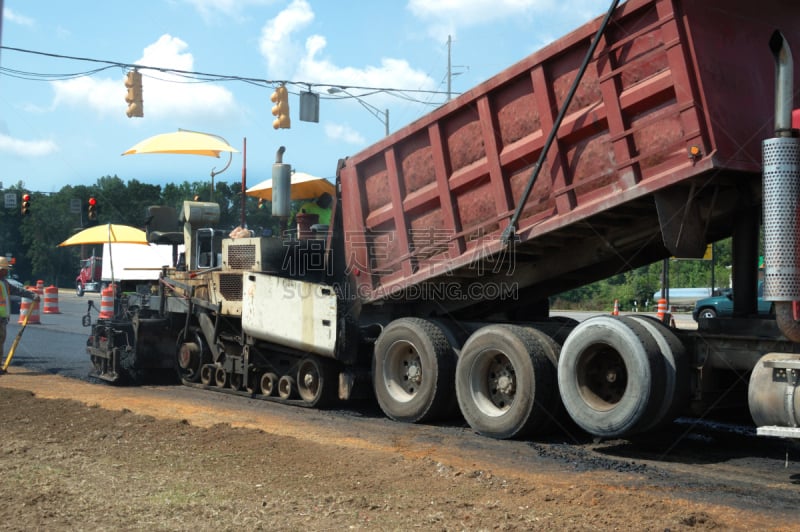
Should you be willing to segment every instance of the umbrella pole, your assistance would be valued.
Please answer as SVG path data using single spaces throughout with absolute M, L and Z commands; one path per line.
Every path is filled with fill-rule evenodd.
M 233 153 L 229 152 L 229 160 L 225 166 L 220 171 L 216 172 L 214 167 L 211 172 L 211 184 L 210 201 L 213 201 L 214 195 L 214 177 L 219 174 L 225 171 L 230 165 L 232 161 L 232 154 Z
M 111 225 L 109 222 L 108 227 L 108 239 L 109 245 L 108 249 L 109 253 L 109 262 L 111 273 L 111 286 L 114 291 L 116 291 L 114 286 L 115 282 L 114 277 L 113 256 L 112 249 L 112 238 Z
M 246 228 L 246 160 L 246 136 L 243 139 L 243 161 L 242 172 L 241 195 L 241 227 Z

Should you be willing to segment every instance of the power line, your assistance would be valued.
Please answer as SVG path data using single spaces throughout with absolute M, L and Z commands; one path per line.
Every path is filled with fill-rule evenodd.
M 219 74 L 120 62 L 102 59 L 66 55 L 5 46 L 0 46 L 2 50 L 36 55 L 60 59 L 100 63 L 108 66 L 79 73 L 65 74 L 52 74 L 29 72 L 10 69 L 6 67 L 0 67 L 0 74 L 35 81 L 46 81 L 72 79 L 77 77 L 90 76 L 107 69 L 116 67 L 128 69 L 148 70 L 179 75 L 195 80 L 186 83 L 230 81 L 238 81 L 268 87 L 273 87 L 282 84 L 287 84 L 310 89 L 314 87 L 333 87 L 343 89 L 351 89 L 369 91 L 368 95 L 381 92 L 386 93 L 392 93 L 396 96 L 411 100 L 411 98 L 396 93 L 414 93 L 434 95 L 447 95 L 447 92 L 419 89 L 409 89 L 361 86 L 331 83 L 317 83 L 302 81 L 280 80 L 269 80 L 261 78 L 224 74 Z M 165 81 L 178 82 L 173 80 L 162 80 Z M 422 101 L 416 100 L 420 103 L 428 103 Z

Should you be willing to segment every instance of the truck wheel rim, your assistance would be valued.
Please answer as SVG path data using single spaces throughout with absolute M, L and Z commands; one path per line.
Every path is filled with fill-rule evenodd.
M 421 387 L 423 378 L 421 358 L 417 349 L 412 343 L 401 341 L 395 343 L 388 351 L 383 367 L 383 376 L 387 390 L 393 399 L 399 402 L 406 402 L 412 400 Z
M 473 369 L 470 373 L 470 387 L 475 405 L 486 415 L 499 416 L 510 409 L 515 397 L 517 382 L 515 371 L 513 365 L 507 356 L 500 351 L 492 350 L 487 350 L 476 358 Z
M 608 411 L 618 404 L 624 395 L 627 385 L 627 371 L 622 357 L 617 351 L 609 346 L 596 345 L 586 351 L 578 362 L 576 374 L 579 390 L 585 402 L 594 409 L 600 411 Z

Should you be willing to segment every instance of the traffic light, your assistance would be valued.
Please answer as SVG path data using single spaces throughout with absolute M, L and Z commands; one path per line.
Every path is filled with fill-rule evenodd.
M 94 197 L 90 197 L 88 201 L 87 217 L 89 221 L 97 221 L 97 201 Z
M 29 194 L 25 194 L 22 196 L 21 209 L 21 215 L 26 216 L 30 214 L 30 198 L 31 198 Z
M 125 100 L 128 104 L 126 115 L 129 117 L 143 117 L 143 98 L 142 77 L 141 73 L 136 70 L 128 71 L 125 83 L 126 88 L 127 86 L 127 94 Z
M 272 109 L 272 113 L 276 118 L 273 123 L 274 129 L 288 129 L 291 125 L 289 110 L 288 91 L 283 83 L 281 86 L 277 87 L 271 96 L 271 101 L 275 104 Z

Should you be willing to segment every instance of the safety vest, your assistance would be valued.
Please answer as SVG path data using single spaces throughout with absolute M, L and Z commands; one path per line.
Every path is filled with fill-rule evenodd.
M 330 224 L 331 210 L 330 208 L 323 208 L 318 205 L 314 202 L 309 202 L 301 206 L 300 212 L 304 212 L 308 214 L 316 214 L 319 216 L 318 221 L 319 224 L 328 225 Z
M 0 318 L 7 318 L 9 315 L 9 296 L 7 283 L 4 281 L 0 281 Z

